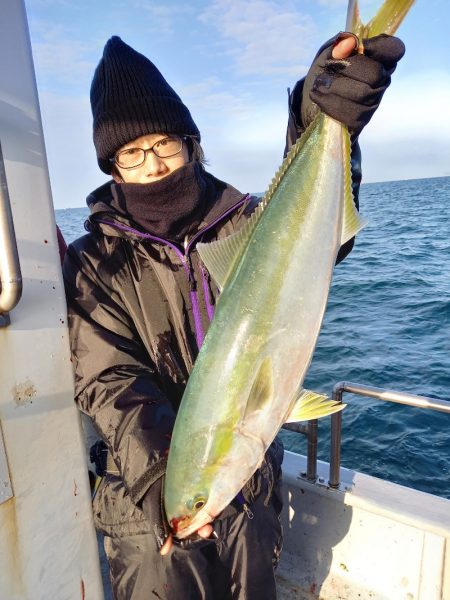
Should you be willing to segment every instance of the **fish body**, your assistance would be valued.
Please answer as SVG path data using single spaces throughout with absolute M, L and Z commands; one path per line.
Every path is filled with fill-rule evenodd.
M 349 192 L 349 161 L 343 162 L 343 152 L 349 153 L 348 131 L 339 123 L 321 113 L 302 138 L 301 148 L 294 148 L 286 169 L 279 177 L 242 252 L 227 279 L 218 303 L 216 312 L 190 378 L 177 417 L 169 455 L 165 487 L 165 506 L 169 521 L 178 534 L 187 535 L 218 514 L 236 495 L 261 463 L 266 450 L 291 412 L 313 353 L 325 308 L 336 256 L 341 244 L 345 181 Z M 187 517 L 197 502 L 199 506 L 204 503 L 188 525 Z
M 341 245 L 356 234 L 363 224 L 355 208 L 351 191 L 350 138 L 346 127 L 321 112 L 289 153 L 259 206 L 243 230 L 226 240 L 199 245 L 199 254 L 223 290 L 214 317 L 189 379 L 176 420 L 167 465 L 164 494 L 166 515 L 175 535 L 182 539 L 215 518 L 236 496 L 262 462 L 265 452 L 284 422 L 317 417 L 341 409 L 333 403 L 302 393 L 302 384 L 313 354 L 325 309 L 337 253 Z

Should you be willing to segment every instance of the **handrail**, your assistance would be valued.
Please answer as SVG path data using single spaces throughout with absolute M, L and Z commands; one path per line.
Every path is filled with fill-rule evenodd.
M 318 436 L 318 421 L 316 419 L 308 421 L 306 425 L 299 423 L 286 423 L 281 427 L 285 430 L 288 430 L 305 435 L 307 439 L 307 464 L 306 479 L 310 481 L 315 481 L 317 477 L 317 458 Z
M 18 253 L 10 202 L 3 157 L 2 149 L 0 143 L 0 328 L 9 325 L 10 321 L 8 313 L 18 304 L 22 294 L 22 280 Z
M 340 382 L 333 387 L 332 398 L 338 402 L 342 402 L 343 393 L 346 392 L 362 396 L 366 396 L 385 401 L 393 402 L 405 405 L 428 409 L 432 409 L 450 414 L 450 402 L 445 400 L 414 395 L 408 393 L 400 392 L 349 382 Z M 339 488 L 340 480 L 340 455 L 341 441 L 342 419 L 342 410 L 337 413 L 334 413 L 331 418 L 331 449 L 330 464 L 329 487 L 336 489 Z

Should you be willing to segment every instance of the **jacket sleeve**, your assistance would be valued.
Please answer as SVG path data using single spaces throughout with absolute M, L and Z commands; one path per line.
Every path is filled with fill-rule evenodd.
M 292 92 L 289 91 L 289 105 L 288 122 L 286 136 L 285 156 L 296 141 L 304 133 L 305 129 L 301 121 L 301 104 L 305 77 L 297 82 Z M 352 189 L 356 207 L 359 211 L 359 192 L 362 175 L 361 166 L 361 152 L 357 137 L 352 139 L 351 160 L 352 182 Z M 354 243 L 354 238 L 342 245 L 338 253 L 336 263 L 340 262 L 349 254 L 353 247 Z
M 77 249 L 70 245 L 64 261 L 63 269 L 68 307 L 69 326 L 75 381 L 75 398 L 81 410 L 92 418 L 94 425 L 110 451 L 133 502 L 137 505 L 151 484 L 162 474 L 175 418 L 174 410 L 158 385 L 158 374 L 130 318 L 122 297 L 111 285 L 111 276 L 104 272 L 101 262 L 82 246 Z

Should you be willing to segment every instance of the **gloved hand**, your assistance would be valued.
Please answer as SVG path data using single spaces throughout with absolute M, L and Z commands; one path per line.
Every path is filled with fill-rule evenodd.
M 345 33 L 337 36 L 320 49 L 306 77 L 303 89 L 301 109 L 302 125 L 306 128 L 318 112 L 318 107 L 326 114 L 347 125 L 351 134 L 357 136 L 369 121 L 379 105 L 382 97 L 390 83 L 392 74 L 405 51 L 404 43 L 398 38 L 384 34 L 363 40 L 364 54 L 354 53 L 346 59 L 337 60 L 332 58 L 333 46 L 344 37 L 350 35 Z
M 212 532 L 212 527 L 208 525 L 204 526 L 201 530 L 202 535 L 194 534 L 188 538 L 180 540 L 172 538 L 171 529 L 166 517 L 163 503 L 164 473 L 150 486 L 142 501 L 142 511 L 150 523 L 155 535 L 157 545 L 160 552 L 170 537 L 170 542 L 166 546 L 162 553 L 163 554 L 169 553 L 173 543 L 184 549 L 189 549 L 194 548 L 209 542 L 215 541 L 215 539 L 209 539 L 209 536 Z

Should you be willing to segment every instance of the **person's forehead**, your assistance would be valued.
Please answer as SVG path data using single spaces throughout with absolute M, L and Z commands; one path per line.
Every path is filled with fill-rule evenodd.
M 143 148 L 151 147 L 155 143 L 160 140 L 166 137 L 169 134 L 163 133 L 154 133 L 150 134 L 147 134 L 139 137 L 125 144 L 122 148 L 127 148 L 137 146 Z

